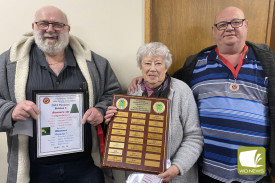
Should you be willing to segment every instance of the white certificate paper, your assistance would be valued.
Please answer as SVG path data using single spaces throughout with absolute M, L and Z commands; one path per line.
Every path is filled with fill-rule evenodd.
M 84 151 L 84 142 L 83 126 L 81 122 L 84 112 L 84 92 L 77 92 L 69 93 L 63 92 L 65 93 L 36 93 L 36 103 L 40 111 L 36 125 L 37 147 L 37 157 L 53 156 L 55 155 L 72 153 Z

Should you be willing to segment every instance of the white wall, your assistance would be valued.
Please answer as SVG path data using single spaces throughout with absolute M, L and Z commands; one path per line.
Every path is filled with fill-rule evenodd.
M 0 51 L 1 53 L 9 48 L 11 44 L 15 42 L 22 34 L 31 30 L 31 24 L 34 19 L 34 12 L 39 8 L 46 5 L 53 5 L 61 9 L 67 14 L 71 28 L 71 34 L 76 35 L 87 43 L 92 50 L 109 60 L 125 92 L 131 78 L 141 74 L 136 65 L 135 56 L 137 49 L 144 41 L 144 0 L 26 0 L 22 1 L 16 0 L 7 0 L 9 1 L 0 0 Z M 5 183 L 7 171 L 6 156 L 6 150 L 7 152 L 5 133 L 0 133 L 0 183 Z

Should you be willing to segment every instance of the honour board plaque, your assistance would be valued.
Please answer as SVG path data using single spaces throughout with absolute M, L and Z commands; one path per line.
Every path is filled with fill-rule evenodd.
M 165 171 L 166 167 L 166 150 L 168 137 L 169 101 L 168 99 L 161 98 L 145 97 L 126 95 L 113 95 L 113 106 L 117 107 L 118 111 L 112 119 L 108 126 L 102 163 L 102 167 L 141 172 L 148 173 L 158 174 Z

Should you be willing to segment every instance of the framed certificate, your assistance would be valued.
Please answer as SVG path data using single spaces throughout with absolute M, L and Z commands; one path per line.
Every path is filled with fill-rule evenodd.
M 83 126 L 81 122 L 84 114 L 84 100 L 85 92 L 81 90 L 58 90 L 51 91 L 37 90 L 33 92 L 33 96 L 34 100 L 40 111 L 38 118 L 34 123 L 34 137 L 36 141 L 37 158 L 52 156 L 71 153 L 82 152 L 84 151 L 84 130 Z
M 114 95 L 113 100 L 113 105 L 117 107 L 118 111 L 112 119 L 108 127 L 105 144 L 104 154 L 102 162 L 102 166 L 105 168 L 114 168 L 118 169 L 136 171 L 140 172 L 158 174 L 166 170 L 166 159 L 168 134 L 169 120 L 169 100 L 162 98 L 145 97 L 125 95 Z

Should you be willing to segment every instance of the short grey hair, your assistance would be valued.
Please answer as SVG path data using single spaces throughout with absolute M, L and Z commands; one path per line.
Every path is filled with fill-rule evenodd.
M 163 44 L 159 42 L 152 42 L 144 44 L 143 45 L 139 47 L 136 57 L 137 57 L 137 64 L 141 70 L 141 63 L 144 57 L 148 56 L 153 57 L 159 56 L 164 57 L 166 65 L 166 67 L 168 70 L 172 63 L 172 55 L 169 50 L 168 47 Z
M 59 11 L 61 12 L 59 13 L 62 13 L 66 22 L 62 22 L 60 23 L 64 23 L 68 25 L 69 25 L 69 21 L 67 16 L 66 13 L 65 13 L 60 9 L 54 6 L 53 6 L 49 5 L 51 6 L 46 6 L 42 7 L 35 12 L 34 17 L 34 22 L 38 20 L 36 19 L 37 17 L 38 12 L 39 12 L 44 9 L 47 8 L 53 8 Z

